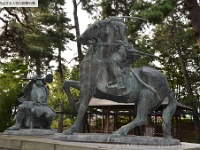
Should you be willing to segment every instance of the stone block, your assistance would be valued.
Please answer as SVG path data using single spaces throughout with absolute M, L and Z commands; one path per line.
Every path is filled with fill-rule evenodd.
M 82 142 L 74 142 L 64 141 L 52 140 L 53 136 L 10 136 L 1 135 L 0 133 L 0 150 L 128 150 L 132 149 L 147 150 L 145 149 L 152 150 L 200 150 L 200 144 L 189 143 L 181 142 L 181 144 L 179 145 L 167 146 L 141 145 L 127 144 L 123 144 L 115 143 L 117 144 L 109 143 L 102 143 Z
M 20 150 L 56 150 L 54 148 L 54 144 L 41 142 L 33 141 L 23 141 L 22 145 L 22 149 Z
M 3 148 L 6 149 L 20 150 L 21 149 L 22 141 L 17 139 L 18 138 L 8 137 L 4 138 L 4 137 L 0 135 L 1 136 L 0 141 L 0 150 L 3 150 Z

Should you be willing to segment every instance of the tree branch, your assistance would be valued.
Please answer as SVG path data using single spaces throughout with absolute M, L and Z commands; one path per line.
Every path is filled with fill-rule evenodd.
M 0 21 L 1 19 L 4 23 L 8 23 L 8 21 L 7 21 L 1 17 L 0 16 Z
M 77 7 L 81 2 L 81 0 L 77 3 Z
M 21 22 L 21 21 L 17 14 L 12 13 L 8 8 L 4 7 L 4 8 L 8 13 L 10 15 L 16 18 L 19 23 L 23 26 L 33 31 L 33 29 L 29 26 L 28 26 Z
M 5 24 L 5 37 L 7 35 L 8 27 L 8 21 L 4 19 L 1 17 L 0 16 L 0 20 L 2 20 Z
M 24 19 L 28 25 L 29 23 L 29 18 L 27 14 L 27 11 L 25 7 L 20 8 L 22 9 L 22 12 L 24 16 Z

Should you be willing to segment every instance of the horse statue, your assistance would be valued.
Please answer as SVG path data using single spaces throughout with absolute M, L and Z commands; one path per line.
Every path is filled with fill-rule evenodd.
M 117 102 L 128 103 L 135 103 L 137 107 L 137 114 L 135 119 L 131 122 L 114 132 L 113 135 L 127 135 L 129 131 L 136 127 L 147 123 L 147 119 L 149 114 L 161 105 L 165 98 L 167 97 L 169 101 L 167 106 L 164 110 L 162 116 L 162 126 L 164 138 L 171 138 L 171 119 L 176 109 L 177 103 L 173 92 L 170 90 L 168 82 L 164 75 L 159 71 L 153 68 L 148 67 L 134 68 L 129 67 L 132 61 L 131 54 L 135 52 L 140 53 L 129 44 L 125 35 L 126 26 L 122 18 L 112 17 L 96 22 L 86 29 L 80 38 L 81 44 L 91 44 L 83 60 L 80 65 L 80 81 L 65 80 L 63 87 L 68 96 L 70 103 L 73 107 L 78 109 L 78 114 L 75 123 L 67 130 L 63 132 L 63 135 L 72 134 L 75 132 L 80 132 L 84 116 L 87 110 L 91 97 L 104 98 Z M 71 87 L 80 90 L 79 106 L 77 106 L 70 92 Z

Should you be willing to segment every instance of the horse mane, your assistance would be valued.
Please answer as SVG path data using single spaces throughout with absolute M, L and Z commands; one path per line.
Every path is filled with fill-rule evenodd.
M 123 18 L 115 17 L 109 17 L 111 18 L 106 18 L 106 19 L 95 22 L 94 25 L 95 25 L 99 26 L 101 30 L 100 29 L 100 34 L 102 35 L 107 34 L 109 33 L 108 29 L 105 29 L 106 26 L 110 26 L 110 30 L 111 29 L 115 30 L 112 32 L 115 32 L 115 37 L 113 37 L 117 40 L 123 40 L 125 36 L 125 33 L 127 29 L 126 23 L 125 25 Z M 98 37 L 103 37 L 101 36 L 100 36 Z

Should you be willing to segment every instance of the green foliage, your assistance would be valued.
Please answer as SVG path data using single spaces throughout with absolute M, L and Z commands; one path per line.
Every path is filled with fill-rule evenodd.
M 54 75 L 54 79 L 53 83 L 50 84 L 49 87 L 50 85 L 50 90 L 49 103 L 51 107 L 55 108 L 56 111 L 59 111 L 59 107 L 60 103 L 64 103 L 66 108 L 67 107 L 68 107 L 69 104 L 67 96 L 63 91 L 62 88 L 62 84 L 63 84 L 60 79 L 58 72 L 55 72 Z
M 7 29 L 3 31 L 0 35 L 2 50 L 1 56 L 2 58 L 19 59 L 24 59 L 25 64 L 26 63 L 30 65 L 28 66 L 33 70 L 32 66 L 36 66 L 37 70 L 42 70 L 36 73 L 40 74 L 42 74 L 41 73 L 46 66 L 52 59 L 53 58 L 50 38 L 40 30 L 37 30 L 40 28 L 37 26 L 35 26 L 34 18 L 35 16 L 30 15 L 29 17 L 33 19 L 34 20 L 30 20 L 31 23 L 27 25 L 27 28 L 24 27 L 25 23 L 23 22 L 19 23 L 15 21 L 13 21 L 11 17 L 8 17 L 8 24 L 4 27 Z M 16 8 L 17 9 L 13 9 L 13 14 L 17 13 L 16 16 L 19 12 L 20 14 L 20 9 Z M 31 15 L 31 10 L 27 9 L 26 13 L 30 13 Z
M 150 22 L 155 23 L 153 24 L 160 23 L 161 23 L 165 17 L 169 15 L 169 14 L 173 9 L 173 7 L 172 2 L 171 2 L 167 0 L 160 2 L 159 1 L 154 4 L 155 3 L 148 2 L 150 3 L 145 3 L 143 6 L 143 11 L 140 11 L 142 12 L 138 14 L 138 16 L 143 17 L 145 17 Z M 137 8 L 137 4 L 136 7 L 134 5 L 133 7 Z M 133 16 L 135 15 L 134 13 Z M 139 4 L 141 4 L 140 2 Z
M 63 6 L 66 2 L 63 0 L 51 0 L 47 2 L 45 1 L 39 1 L 39 8 L 11 8 L 5 9 L 5 14 L 2 19 L 5 23 L 0 34 L 1 58 L 10 58 L 14 57 L 15 59 L 19 59 L 23 58 L 25 62 L 29 65 L 30 69 L 40 75 L 44 73 L 47 69 L 52 69 L 49 65 L 50 61 L 58 58 L 53 56 L 56 49 L 58 49 L 62 51 L 66 50 L 65 44 L 74 39 L 74 35 L 68 31 L 73 27 L 68 23 L 72 20 L 66 17 L 66 13 L 64 11 Z
M 47 25 L 55 25 L 53 24 L 58 23 L 58 16 L 50 14 L 41 14 L 38 19 L 38 20 Z
M 80 79 L 79 69 L 79 65 L 75 65 L 72 69 L 71 71 L 70 80 L 74 80 L 79 81 Z
M 27 66 L 22 64 L 22 62 L 20 61 L 11 61 L 13 62 L 6 63 L 1 66 L 0 73 L 0 119 L 1 121 L 0 126 L 0 130 L 1 132 L 5 130 L 5 129 L 13 124 L 13 122 L 14 112 L 18 103 L 17 100 L 21 94 L 22 86 L 21 88 L 22 83 L 21 79 L 27 71 Z
M 150 22 L 159 23 L 163 20 L 164 17 L 162 12 L 157 10 L 152 10 L 154 11 L 150 10 L 145 12 L 144 12 L 140 15 L 145 16 L 146 16 L 146 19 L 147 17 Z
M 125 16 L 129 16 L 131 11 L 131 7 L 133 7 L 135 3 L 130 1 L 118 0 L 119 1 L 113 0 L 102 0 L 104 1 L 100 2 L 100 5 L 102 9 L 101 17 L 104 18 L 108 17 L 109 16 L 116 16 L 120 15 Z
M 64 119 L 63 120 L 63 126 L 65 129 L 63 130 L 65 130 L 72 126 L 75 120 L 75 117 L 71 117 L 70 115 L 65 115 Z M 54 129 L 57 129 L 58 127 L 58 116 L 52 123 L 51 127 Z
M 159 23 L 161 23 L 165 17 L 166 17 L 171 13 L 174 8 L 174 3 L 168 0 L 163 0 L 165 1 L 147 1 L 149 2 L 143 1 L 138 2 L 133 5 L 132 10 L 133 10 L 132 13 L 133 16 L 136 16 L 148 19 L 148 21 L 154 23 L 154 24 Z
M 77 112 L 75 111 L 77 110 L 73 110 L 69 103 L 68 98 L 62 87 L 63 83 L 61 79 L 60 81 L 60 76 L 58 72 L 55 72 L 54 77 L 54 82 L 49 85 L 50 87 L 49 105 L 57 111 L 55 112 L 60 112 L 61 110 L 60 108 L 61 104 L 64 104 L 64 108 L 63 113 L 65 113 L 64 115 L 63 126 L 66 128 L 70 127 L 74 122 L 75 120 L 75 116 L 77 116 L 72 114 Z M 63 74 L 64 74 L 66 79 L 70 79 L 70 77 L 71 73 L 69 69 L 65 68 L 67 69 L 62 70 L 64 71 Z M 79 91 L 75 89 L 71 89 L 71 92 L 74 97 L 78 97 L 79 95 Z M 59 116 L 57 116 L 52 125 L 53 128 L 58 128 L 58 122 Z
M 181 51 L 181 55 L 183 58 L 184 64 L 187 71 L 189 75 L 189 81 L 192 86 L 193 87 L 197 87 L 199 83 L 199 79 L 197 79 L 197 76 L 199 76 L 199 63 L 200 59 L 199 58 L 199 54 L 197 53 L 198 49 L 195 38 L 194 38 L 190 28 L 186 26 L 185 26 L 184 22 L 182 22 L 179 20 L 167 19 L 167 23 L 157 26 L 154 31 L 154 35 L 152 39 L 149 39 L 152 48 L 156 50 L 156 53 L 160 54 L 159 55 L 159 57 L 158 61 L 160 62 L 161 66 L 160 66 L 162 70 L 166 76 L 169 82 L 171 88 L 174 90 L 176 94 L 176 98 L 180 101 L 188 105 L 190 105 L 190 100 L 188 99 L 187 90 L 185 86 L 184 75 L 183 77 L 182 67 L 180 63 L 180 59 L 178 51 Z M 199 107 L 200 106 L 199 101 L 199 95 L 198 88 L 193 88 L 193 91 L 196 103 L 195 106 Z M 173 14 L 174 18 L 175 14 Z
M 80 0 L 80 1 L 82 4 L 82 9 L 87 11 L 90 15 L 92 15 L 94 11 L 95 6 L 96 8 L 96 3 L 99 3 L 92 0 Z M 95 18 L 98 16 L 94 16 Z
M 74 112 L 74 110 L 72 110 L 68 100 L 68 98 L 66 94 L 63 90 L 62 85 L 63 87 L 63 82 L 61 82 L 60 77 L 58 72 L 55 72 L 54 75 L 54 82 L 49 85 L 50 87 L 50 91 L 49 102 L 50 106 L 56 109 L 56 111 L 60 111 L 59 108 L 59 104 L 64 103 L 64 111 L 67 113 Z M 65 79 L 70 79 L 71 73 L 72 72 L 68 69 L 65 69 L 64 71 Z M 72 91 L 73 96 L 78 97 L 79 95 L 79 91 L 74 89 L 71 89 L 71 93 Z
M 153 49 L 149 40 L 149 36 L 147 35 L 141 35 L 137 41 L 138 45 L 137 43 L 137 47 L 136 49 L 142 52 L 149 54 L 154 55 L 155 51 L 155 49 Z M 138 55 L 134 54 L 135 56 L 135 58 L 132 65 L 133 67 L 137 67 L 148 66 L 146 65 L 154 67 L 155 65 L 152 63 L 150 62 L 152 62 L 156 59 L 154 57 L 143 55 Z
M 13 21 L 11 21 L 10 24 L 9 29 L 7 29 L 7 35 L 5 32 L 1 32 L 0 35 L 0 42 L 1 58 L 8 58 L 12 59 L 20 56 L 24 57 L 25 56 L 25 52 L 26 44 L 25 45 L 23 38 L 25 30 L 23 29 Z M 4 25 L 3 29 L 5 27 Z M 14 54 L 16 55 L 11 55 Z

